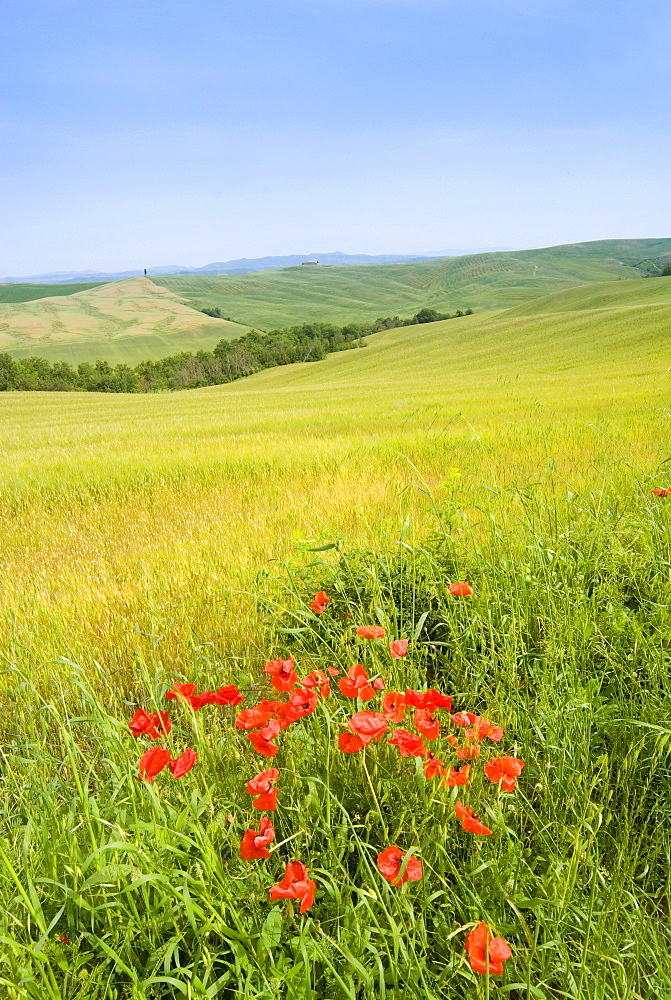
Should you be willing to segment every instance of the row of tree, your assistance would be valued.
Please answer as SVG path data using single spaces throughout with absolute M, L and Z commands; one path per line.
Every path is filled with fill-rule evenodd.
M 0 353 L 0 390 L 39 391 L 78 391 L 132 393 L 187 389 L 230 382 L 266 368 L 298 362 L 319 361 L 330 353 L 364 346 L 362 338 L 385 329 L 430 322 L 471 314 L 471 309 L 451 315 L 424 308 L 407 320 L 395 316 L 377 319 L 372 323 L 354 323 L 341 327 L 324 323 L 309 323 L 262 333 L 254 329 L 236 340 L 221 340 L 212 351 L 184 352 L 154 361 L 144 361 L 133 367 L 123 364 L 113 366 L 106 362 L 80 363 L 76 368 L 66 362 L 51 362 L 37 357 L 15 360 L 7 353 Z

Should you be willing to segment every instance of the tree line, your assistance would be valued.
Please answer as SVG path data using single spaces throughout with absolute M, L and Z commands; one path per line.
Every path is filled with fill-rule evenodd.
M 351 323 L 341 327 L 326 323 L 306 323 L 265 333 L 253 330 L 234 340 L 221 340 L 212 351 L 183 352 L 157 360 L 143 361 L 133 367 L 126 364 L 111 365 L 106 361 L 82 362 L 75 367 L 64 361 L 51 362 L 38 357 L 15 360 L 7 353 L 0 353 L 0 391 L 75 391 L 135 393 L 188 389 L 226 383 L 245 377 L 263 369 L 287 364 L 322 360 L 330 353 L 362 347 L 364 337 L 383 330 L 453 318 L 473 314 L 471 309 L 450 314 L 442 314 L 425 307 L 409 319 L 390 317 L 380 318 L 371 323 Z M 213 315 L 215 306 L 207 313 Z

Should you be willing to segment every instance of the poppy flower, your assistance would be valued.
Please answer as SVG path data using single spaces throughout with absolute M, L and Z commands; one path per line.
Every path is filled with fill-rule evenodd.
M 267 847 L 275 838 L 275 832 L 272 823 L 267 817 L 263 817 L 260 822 L 260 828 L 258 832 L 252 829 L 248 829 L 244 835 L 240 847 L 240 856 L 245 860 L 252 860 L 270 857 L 270 852 Z
M 279 749 L 272 741 L 276 738 L 281 729 L 280 723 L 273 719 L 260 729 L 255 732 L 248 732 L 247 736 L 250 741 L 258 753 L 271 758 L 275 756 Z
M 493 783 L 497 783 L 501 782 L 501 787 L 504 792 L 511 792 L 515 789 L 517 776 L 519 777 L 526 763 L 520 759 L 508 756 L 497 758 L 493 758 L 489 760 L 484 769 L 487 777 Z
M 272 702 L 264 700 L 256 706 L 244 710 L 237 715 L 235 722 L 237 728 L 245 730 L 262 727 L 273 718 L 280 703 L 275 701 Z
M 444 780 L 444 784 L 449 788 L 460 786 L 467 786 L 469 782 L 469 777 L 471 765 L 465 765 L 460 769 L 451 768 Z
M 397 746 L 402 757 L 416 756 L 425 759 L 428 755 L 428 751 L 424 744 L 422 738 L 404 729 L 395 729 L 392 734 L 392 738 L 388 739 L 389 744 Z
M 333 677 L 339 676 L 340 675 L 340 671 L 336 668 L 332 666 L 328 666 L 327 669 L 328 673 Z
M 477 745 L 467 745 L 457 748 L 455 751 L 457 757 L 462 760 L 468 760 L 477 759 L 480 754 L 480 747 Z
M 271 676 L 271 682 L 277 691 L 282 692 L 289 692 L 293 690 L 298 680 L 298 676 L 294 668 L 294 662 L 292 656 L 285 660 L 272 660 L 265 664 L 265 673 Z
M 459 727 L 464 728 L 474 725 L 478 717 L 472 713 L 461 712 L 451 715 L 451 722 Z
M 389 728 L 388 722 L 382 714 L 370 711 L 364 710 L 357 713 L 348 720 L 348 724 L 350 728 L 361 740 L 366 745 L 373 741 L 378 741 L 381 737 Z
M 424 763 L 424 773 L 426 778 L 429 779 L 442 776 L 445 770 L 445 766 L 443 762 L 436 758 L 433 753 L 429 753 L 428 757 Z
M 199 754 L 193 750 L 186 748 L 180 756 L 169 761 L 167 765 L 175 779 L 180 778 L 191 770 L 195 764 Z
M 259 773 L 253 778 L 246 782 L 245 788 L 249 794 L 259 796 L 252 802 L 253 808 L 263 811 L 274 811 L 276 808 L 276 799 L 277 793 L 274 787 L 274 783 L 278 780 L 280 771 L 276 768 L 272 768 Z
M 165 735 L 168 735 L 171 730 L 172 726 L 167 713 L 163 711 L 155 712 L 150 715 L 142 709 L 138 709 L 129 724 L 129 728 L 133 736 L 137 738 L 142 735 L 146 735 L 153 739 L 158 739 Z
M 159 746 L 153 746 L 142 755 L 139 762 L 139 767 L 138 780 L 145 780 L 149 783 L 152 783 L 158 773 L 163 770 L 170 760 L 170 754 L 168 750 Z
M 310 606 L 313 612 L 318 615 L 322 615 L 327 605 L 331 600 L 324 591 L 320 591 L 315 596 Z
M 389 692 L 382 697 L 382 714 L 391 722 L 395 723 L 402 722 L 405 714 L 405 695 L 401 692 Z
M 354 733 L 346 733 L 341 734 L 338 740 L 338 748 L 344 753 L 355 753 L 361 751 L 364 747 L 364 743 L 360 737 Z
M 321 670 L 317 669 L 309 674 L 306 678 L 300 681 L 302 687 L 309 690 L 318 690 L 321 695 L 325 698 L 329 696 L 330 692 L 330 682 L 325 673 Z
M 653 494 L 661 498 L 668 497 L 671 493 L 671 488 L 653 488 L 652 491 Z
M 361 637 L 370 639 L 377 638 L 383 638 L 386 634 L 385 629 L 379 626 L 358 626 L 356 629 L 356 634 Z
M 317 707 L 318 701 L 318 696 L 315 692 L 298 688 L 290 696 L 289 703 L 296 716 L 296 719 L 304 717 L 313 713 Z
M 394 885 L 403 885 L 407 880 L 418 881 L 423 877 L 422 863 L 416 856 L 409 857 L 404 873 L 400 874 L 406 852 L 396 846 L 391 845 L 377 855 L 377 867 L 385 879 Z
M 404 639 L 390 641 L 389 646 L 390 654 L 393 659 L 399 659 L 405 656 L 407 652 L 409 641 Z
M 166 699 L 171 700 L 178 700 L 189 704 L 196 710 L 201 707 L 201 703 L 197 694 L 197 688 L 195 684 L 189 683 L 187 684 L 174 685 L 165 695 Z
M 470 596 L 473 592 L 468 581 L 460 581 L 449 584 L 449 593 L 454 596 Z
M 405 693 L 406 703 L 411 706 L 431 712 L 435 712 L 439 708 L 445 709 L 451 712 L 452 701 L 451 697 L 443 695 L 435 689 L 429 689 L 424 692 L 419 692 L 413 689 L 407 689 Z
M 433 740 L 438 739 L 440 732 L 440 724 L 433 716 L 430 711 L 423 709 L 417 709 L 414 716 L 414 723 L 417 730 L 426 740 Z
M 465 806 L 458 800 L 455 804 L 455 814 L 465 832 L 469 832 L 481 835 L 489 835 L 493 832 L 483 824 L 480 821 L 475 815 L 470 807 Z
M 300 914 L 304 913 L 313 905 L 316 886 L 314 881 L 309 879 L 307 870 L 301 862 L 289 862 L 286 866 L 285 877 L 280 882 L 269 889 L 270 901 L 275 901 L 279 899 L 301 899 Z
M 64 934 L 65 935 L 60 935 L 58 939 L 61 944 L 65 946 L 69 945 L 70 944 L 70 940 L 69 936 Z
M 486 738 L 494 742 L 498 742 L 503 738 L 504 732 L 501 727 L 493 725 L 489 720 L 476 716 L 472 716 L 471 713 L 463 713 L 473 720 L 469 728 L 466 729 L 466 735 L 469 739 L 479 741 Z
M 465 942 L 465 947 L 469 956 L 471 967 L 481 975 L 503 975 L 503 963 L 513 955 L 508 943 L 504 939 L 493 937 L 489 928 L 485 922 L 481 921 L 468 935 Z
M 339 690 L 346 696 L 352 698 L 360 698 L 365 701 L 372 699 L 375 695 L 375 689 L 371 684 L 367 673 L 362 664 L 356 664 L 349 668 L 347 677 L 343 677 L 338 681 Z
M 244 700 L 244 696 L 239 690 L 236 685 L 227 685 L 222 687 L 213 693 L 213 702 L 220 705 L 230 705 L 235 706 Z

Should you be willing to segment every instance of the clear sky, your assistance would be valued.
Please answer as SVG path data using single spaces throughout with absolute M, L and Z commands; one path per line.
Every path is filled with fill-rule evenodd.
M 671 236 L 671 4 L 666 0 L 157 0 L 0 0 L 2 151 L 0 155 L 2 218 L 0 276 L 89 268 L 115 270 L 175 263 L 195 266 L 242 256 L 336 250 L 369 253 L 420 252 L 473 247 L 526 247 L 605 238 Z

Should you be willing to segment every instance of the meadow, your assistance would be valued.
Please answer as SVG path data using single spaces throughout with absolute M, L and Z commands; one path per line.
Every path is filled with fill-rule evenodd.
M 669 638 L 671 500 L 651 492 L 670 485 L 669 279 L 615 283 L 595 307 L 552 297 L 519 315 L 500 313 L 375 334 L 364 347 L 308 364 L 273 369 L 232 384 L 167 396 L 0 393 L 0 513 L 3 782 L 0 854 L 0 982 L 9 1000 L 205 997 L 304 1000 L 400 1000 L 508 997 L 518 1000 L 667 998 L 671 984 L 668 879 L 671 816 Z M 338 749 L 356 709 L 383 713 L 382 693 L 357 702 L 338 689 L 355 662 L 392 692 L 433 688 L 452 697 L 453 712 L 470 711 L 504 729 L 501 743 L 482 743 L 469 786 L 449 787 L 384 738 L 353 754 Z M 264 665 L 292 657 L 300 678 L 333 667 L 332 693 L 277 737 L 278 756 L 261 756 L 233 719 L 262 699 L 280 698 Z M 196 765 L 177 780 L 166 769 L 151 783 L 137 780 L 139 758 L 153 743 L 127 728 L 137 709 L 168 710 L 173 731 L 161 742 L 176 760 L 186 747 L 199 753 Z M 244 782 L 273 765 L 280 771 L 270 858 L 245 861 L 239 854 L 245 832 L 260 825 Z M 475 972 L 463 947 L 468 933 L 482 920 L 511 945 L 503 976 Z M 298 899 L 268 897 L 291 861 L 303 863 L 317 886 L 314 904 L 301 915 Z M 236 684 L 245 700 L 238 705 L 193 705 L 164 697 L 174 684 L 213 690 Z M 526 762 L 513 793 L 484 778 L 484 761 L 503 752 Z M 395 885 L 378 870 L 377 855 L 391 845 L 399 847 L 403 874 L 421 860 L 422 878 Z M 460 766 L 450 739 L 462 731 L 439 709 L 441 735 L 430 748 L 445 766 Z M 455 819 L 455 799 L 471 806 L 492 834 L 468 833 Z M 395 660 L 386 643 L 408 639 L 407 654 Z M 384 639 L 358 636 L 356 626 L 384 628 Z M 451 594 L 449 584 L 469 580 L 472 595 Z M 331 598 L 319 614 L 310 607 L 319 590 Z M 418 725 L 409 710 L 402 726 Z

